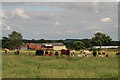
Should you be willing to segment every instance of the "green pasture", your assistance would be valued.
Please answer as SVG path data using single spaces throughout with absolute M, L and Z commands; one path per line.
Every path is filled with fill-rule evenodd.
M 112 55 L 112 57 L 108 58 L 93 57 L 92 55 L 89 57 L 82 58 L 74 57 L 64 57 L 64 58 L 59 56 L 57 59 L 55 56 L 48 56 L 50 57 L 42 56 L 28 56 L 27 53 L 35 54 L 35 51 L 21 51 L 20 55 L 14 55 L 13 51 L 10 51 L 9 54 L 4 54 L 4 52 L 2 52 L 2 77 L 5 78 L 117 78 L 118 76 L 118 57 L 116 56 L 114 51 L 108 53 Z M 79 53 L 77 50 L 77 54 Z

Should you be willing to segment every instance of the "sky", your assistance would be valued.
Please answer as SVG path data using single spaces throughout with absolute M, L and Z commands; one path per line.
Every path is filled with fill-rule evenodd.
M 113 40 L 118 40 L 118 14 L 117 3 L 115 2 L 3 2 L 2 5 L 2 9 L 0 13 L 0 17 L 2 17 L 2 21 L 0 21 L 0 25 L 2 26 L 2 36 L 8 36 L 12 31 L 16 31 L 21 33 L 22 34 L 24 39 L 47 39 L 51 40 L 56 39 L 79 39 L 92 38 L 96 32 L 101 32 L 106 34 L 112 37 Z

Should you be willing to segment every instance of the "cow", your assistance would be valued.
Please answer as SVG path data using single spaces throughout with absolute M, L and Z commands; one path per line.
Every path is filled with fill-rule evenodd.
M 78 57 L 85 57 L 85 54 L 78 54 Z
M 91 52 L 89 50 L 85 50 L 83 51 L 86 57 L 90 57 L 89 56 Z
M 52 51 L 50 51 L 49 56 L 52 56 L 54 52 Z
M 46 49 L 45 54 L 48 54 L 48 51 Z
M 118 57 L 120 55 L 120 51 L 117 51 L 116 54 Z
M 111 57 L 111 55 L 107 53 L 106 53 L 105 57 Z
M 105 55 L 107 53 L 104 51 L 102 51 L 102 55 Z
M 16 55 L 19 55 L 20 51 L 19 49 L 15 49 L 14 52 Z
M 65 50 L 67 49 L 61 49 L 61 54 L 62 56 L 65 55 L 69 56 L 70 54 L 70 49 Z
M 36 54 L 34 55 L 39 55 L 43 56 L 44 55 L 44 51 L 42 50 L 36 50 Z
M 72 54 L 70 55 L 74 57 L 76 54 L 76 50 L 73 49 L 70 53 Z
M 111 55 L 104 51 L 101 52 L 103 53 L 97 56 L 99 57 L 111 57 Z
M 5 54 L 8 54 L 9 50 L 10 49 L 5 48 Z
M 98 56 L 101 55 L 101 51 L 98 51 Z
M 58 58 L 59 54 L 57 50 L 55 53 L 56 58 Z
M 96 57 L 97 55 L 97 51 L 93 51 L 93 56 Z

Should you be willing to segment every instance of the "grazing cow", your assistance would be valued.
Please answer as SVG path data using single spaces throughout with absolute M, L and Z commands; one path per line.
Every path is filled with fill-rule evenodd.
M 65 50 L 67 49 L 62 49 L 61 51 L 61 55 L 65 55 L 69 56 L 70 54 L 70 49 Z
M 43 56 L 44 55 L 44 51 L 42 50 L 36 50 L 36 54 L 34 55 L 39 55 Z
M 52 51 L 50 51 L 49 56 L 52 56 L 54 52 Z
M 86 57 L 89 57 L 90 53 L 90 51 L 89 50 L 85 50 L 83 51 Z
M 85 57 L 85 54 L 78 54 L 78 57 Z
M 45 54 L 48 54 L 48 51 L 46 49 Z
M 102 54 L 97 57 L 111 57 L 111 55 L 110 55 L 104 51 L 102 51 Z
M 80 54 L 84 53 L 84 50 L 80 50 Z
M 14 52 L 16 55 L 19 55 L 20 51 L 19 49 L 15 49 Z
M 76 51 L 74 49 L 70 52 L 73 57 L 76 55 Z
M 98 55 L 101 55 L 101 51 L 98 51 Z
M 9 50 L 10 49 L 5 48 L 5 54 L 8 54 Z
M 55 53 L 56 58 L 57 57 L 58 57 L 59 54 L 57 50 Z
M 111 55 L 110 54 L 106 54 L 105 57 L 111 57 Z
M 116 54 L 118 57 L 120 55 L 120 51 L 117 51 Z
M 102 55 L 105 55 L 107 53 L 104 51 L 102 51 Z
M 93 51 L 93 56 L 97 57 L 95 56 L 97 56 L 97 52 L 95 51 Z

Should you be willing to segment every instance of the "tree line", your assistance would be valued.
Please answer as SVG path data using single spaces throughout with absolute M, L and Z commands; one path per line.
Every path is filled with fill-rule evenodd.
M 8 34 L 8 37 L 2 37 L 2 48 L 14 49 L 19 48 L 21 48 L 19 47 L 23 44 L 21 43 L 61 43 L 65 44 L 67 48 L 76 49 L 76 50 L 80 49 L 91 48 L 93 46 L 119 46 L 119 41 L 112 41 L 112 38 L 110 36 L 100 32 L 95 33 L 93 37 L 90 39 L 80 39 L 82 40 L 78 39 L 73 39 L 59 40 L 47 40 L 43 39 L 37 40 L 33 39 L 31 40 L 27 40 L 23 39 L 23 37 L 21 33 L 14 31 L 10 34 Z

